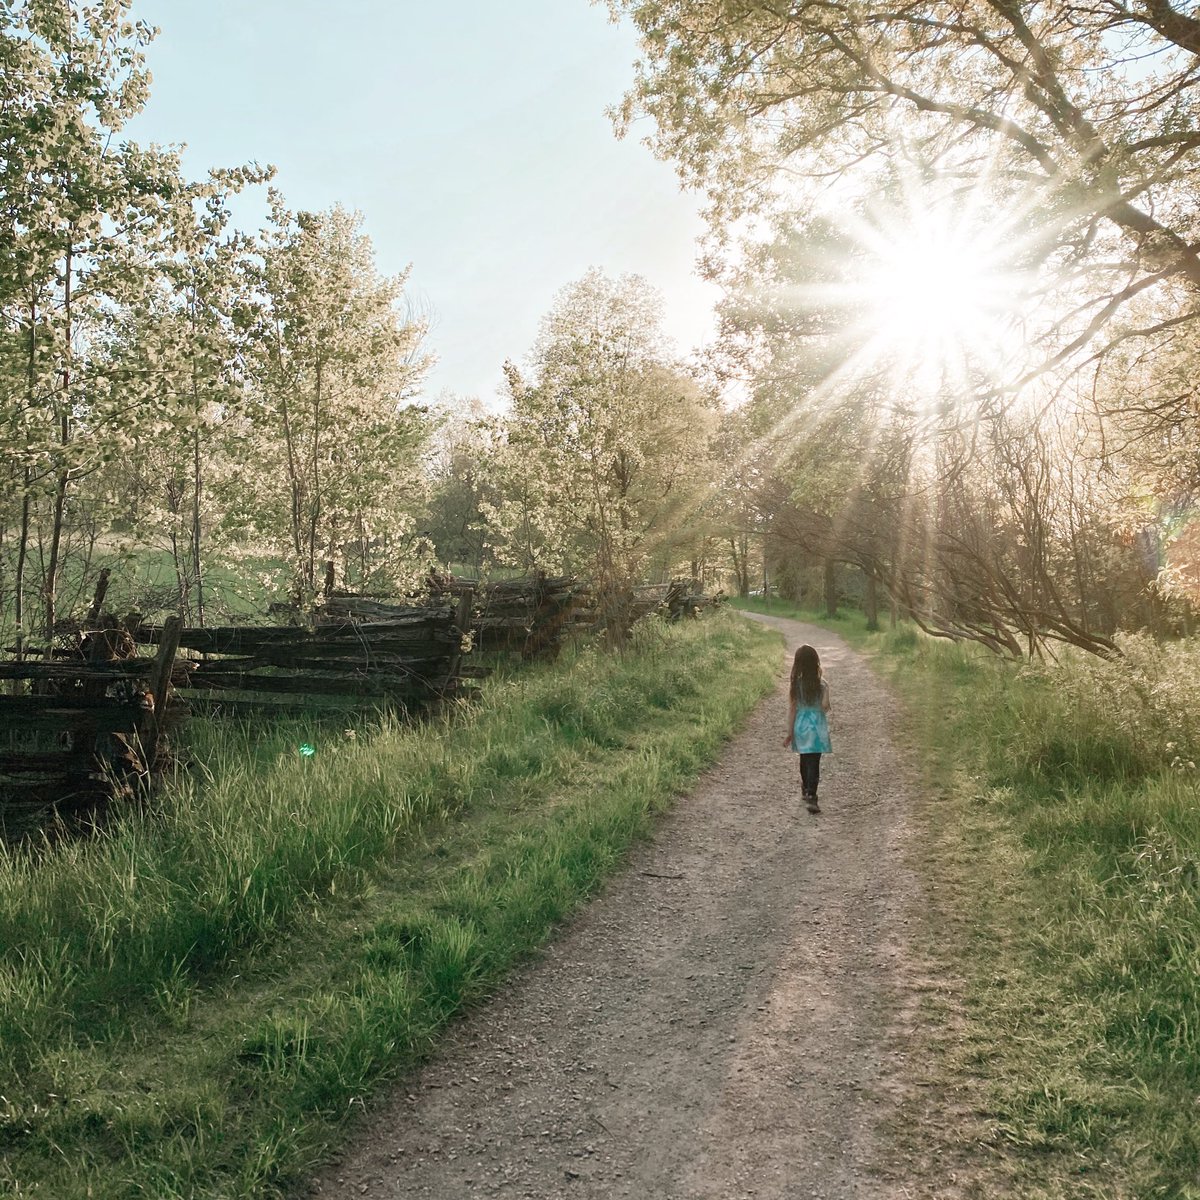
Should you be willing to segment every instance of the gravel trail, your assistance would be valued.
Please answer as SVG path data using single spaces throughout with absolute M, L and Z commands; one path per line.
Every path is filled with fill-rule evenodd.
M 719 761 L 661 824 L 655 837 L 532 965 L 450 1032 L 433 1062 L 368 1117 L 354 1146 L 313 1185 L 320 1198 L 507 1197 L 662 1200 L 946 1196 L 951 1181 L 929 1182 L 928 1167 L 890 1145 L 885 1123 L 912 1088 L 910 1016 L 920 984 L 908 943 L 919 889 L 904 857 L 910 785 L 892 743 L 893 699 L 862 659 L 832 632 L 786 619 L 761 617 L 788 639 L 777 691 L 762 703 Z M 834 754 L 822 758 L 821 815 L 808 815 L 800 801 L 798 758 L 781 747 L 786 725 L 786 670 L 795 647 L 806 640 L 817 647 L 831 685 Z

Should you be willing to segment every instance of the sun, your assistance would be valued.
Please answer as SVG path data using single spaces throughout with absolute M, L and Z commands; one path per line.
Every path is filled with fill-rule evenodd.
M 979 269 L 967 247 L 945 242 L 923 233 L 910 233 L 907 238 L 885 248 L 864 285 L 871 299 L 867 320 L 882 341 L 924 356 L 937 355 L 957 345 L 968 348 L 978 343 L 987 344 L 991 321 L 991 294 L 995 289 L 996 280 Z
M 1019 379 L 1030 357 L 1027 317 L 1036 306 L 1037 223 L 1032 213 L 1004 208 L 983 180 L 946 191 L 911 179 L 884 200 L 850 202 L 818 218 L 813 239 L 800 238 L 798 279 L 790 292 L 798 310 L 825 314 L 822 326 L 838 328 L 836 365 L 823 388 L 831 394 L 869 379 L 884 384 L 904 405 L 930 413 L 960 408 Z
M 896 380 L 925 394 L 934 392 L 947 396 L 984 387 L 1009 375 L 1024 346 L 1021 317 L 1029 278 L 1015 263 L 1017 247 L 998 222 L 986 226 L 976 213 L 955 214 L 940 206 L 889 214 L 884 219 L 859 223 L 851 230 L 862 252 L 856 256 L 856 321 L 863 346 L 860 354 L 875 364 L 886 364 Z

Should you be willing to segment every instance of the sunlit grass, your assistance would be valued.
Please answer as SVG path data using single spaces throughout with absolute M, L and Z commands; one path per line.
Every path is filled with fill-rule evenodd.
M 787 598 L 754 596 L 733 598 L 729 602 L 733 608 L 743 611 L 813 623 L 818 623 L 836 631 L 854 645 L 866 645 L 870 634 L 867 619 L 862 610 L 855 607 L 842 606 L 834 617 L 829 618 L 823 607 L 810 607 Z
M 272 1196 L 311 1167 L 356 1099 L 427 1052 L 447 1019 L 484 994 L 605 876 L 661 810 L 709 761 L 774 678 L 778 641 L 731 616 L 681 627 L 650 627 L 631 656 L 615 658 L 587 654 L 490 684 L 480 706 L 426 727 L 383 721 L 347 740 L 338 729 L 294 723 L 268 728 L 203 726 L 194 747 L 194 765 L 153 813 L 128 818 L 98 840 L 60 847 L 41 862 L 12 857 L 0 863 L 0 1139 L 5 1149 L 0 1190 L 65 1200 L 78 1198 Z M 311 759 L 298 753 L 301 740 L 316 747 Z
M 869 652 L 905 700 L 904 731 L 923 779 L 914 852 L 926 884 L 925 945 L 945 982 L 964 981 L 959 1004 L 945 991 L 927 999 L 932 1075 L 957 1102 L 979 1106 L 969 1136 L 981 1138 L 985 1193 L 1039 1198 L 1192 1196 L 1200 1173 L 1200 987 L 1200 648 L 1193 640 L 1161 644 L 1141 635 L 1122 639 L 1123 657 L 1109 661 L 1068 650 L 1057 663 L 1021 667 L 998 659 L 977 646 L 927 637 L 910 624 L 869 635 L 862 614 L 848 609 L 833 621 L 781 599 L 736 601 L 739 607 L 819 623 Z M 929 1154 L 928 1095 L 893 1130 Z M 960 1155 L 963 1127 L 952 1122 L 939 1154 Z
M 1058 665 L 1021 669 L 998 662 L 978 649 L 934 641 L 910 630 L 874 639 L 905 698 L 929 789 L 921 810 L 923 871 L 937 886 L 929 891 L 931 937 L 951 976 L 966 979 L 966 1028 L 943 1046 L 953 1072 L 985 1082 L 989 1154 L 1018 1180 L 1022 1195 L 1159 1197 L 1189 1195 L 1200 1170 L 1200 1126 L 1194 1113 L 1200 1082 L 1200 790 L 1194 762 L 1200 745 L 1200 651 L 1190 642 L 1162 647 L 1141 639 L 1126 642 L 1127 659 L 1111 662 L 1069 653 Z

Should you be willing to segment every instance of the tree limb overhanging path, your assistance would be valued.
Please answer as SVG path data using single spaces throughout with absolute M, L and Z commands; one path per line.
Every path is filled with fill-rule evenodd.
M 949 1196 L 957 1191 L 947 1163 L 938 1169 L 893 1142 L 892 1131 L 918 1089 L 914 1013 L 922 986 L 910 943 L 920 888 L 905 858 L 910 790 L 893 744 L 894 701 L 863 660 L 833 633 L 794 621 L 763 617 L 788 638 L 788 657 L 803 640 L 817 646 L 832 685 L 834 754 L 823 760 L 822 815 L 809 816 L 799 798 L 798 762 L 781 744 L 786 722 L 786 676 L 691 794 L 679 800 L 650 843 L 635 849 L 630 864 L 529 968 L 452 1030 L 434 1060 L 369 1119 L 356 1145 L 313 1186 L 319 1197 L 436 1197 L 721 1198 Z

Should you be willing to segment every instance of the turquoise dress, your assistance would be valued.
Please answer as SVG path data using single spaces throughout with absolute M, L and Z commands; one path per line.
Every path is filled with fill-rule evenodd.
M 822 705 L 798 706 L 793 727 L 792 747 L 795 752 L 803 754 L 812 753 L 831 753 L 832 750 L 827 716 Z M 823 699 L 827 694 L 827 685 L 823 681 L 822 688 Z

